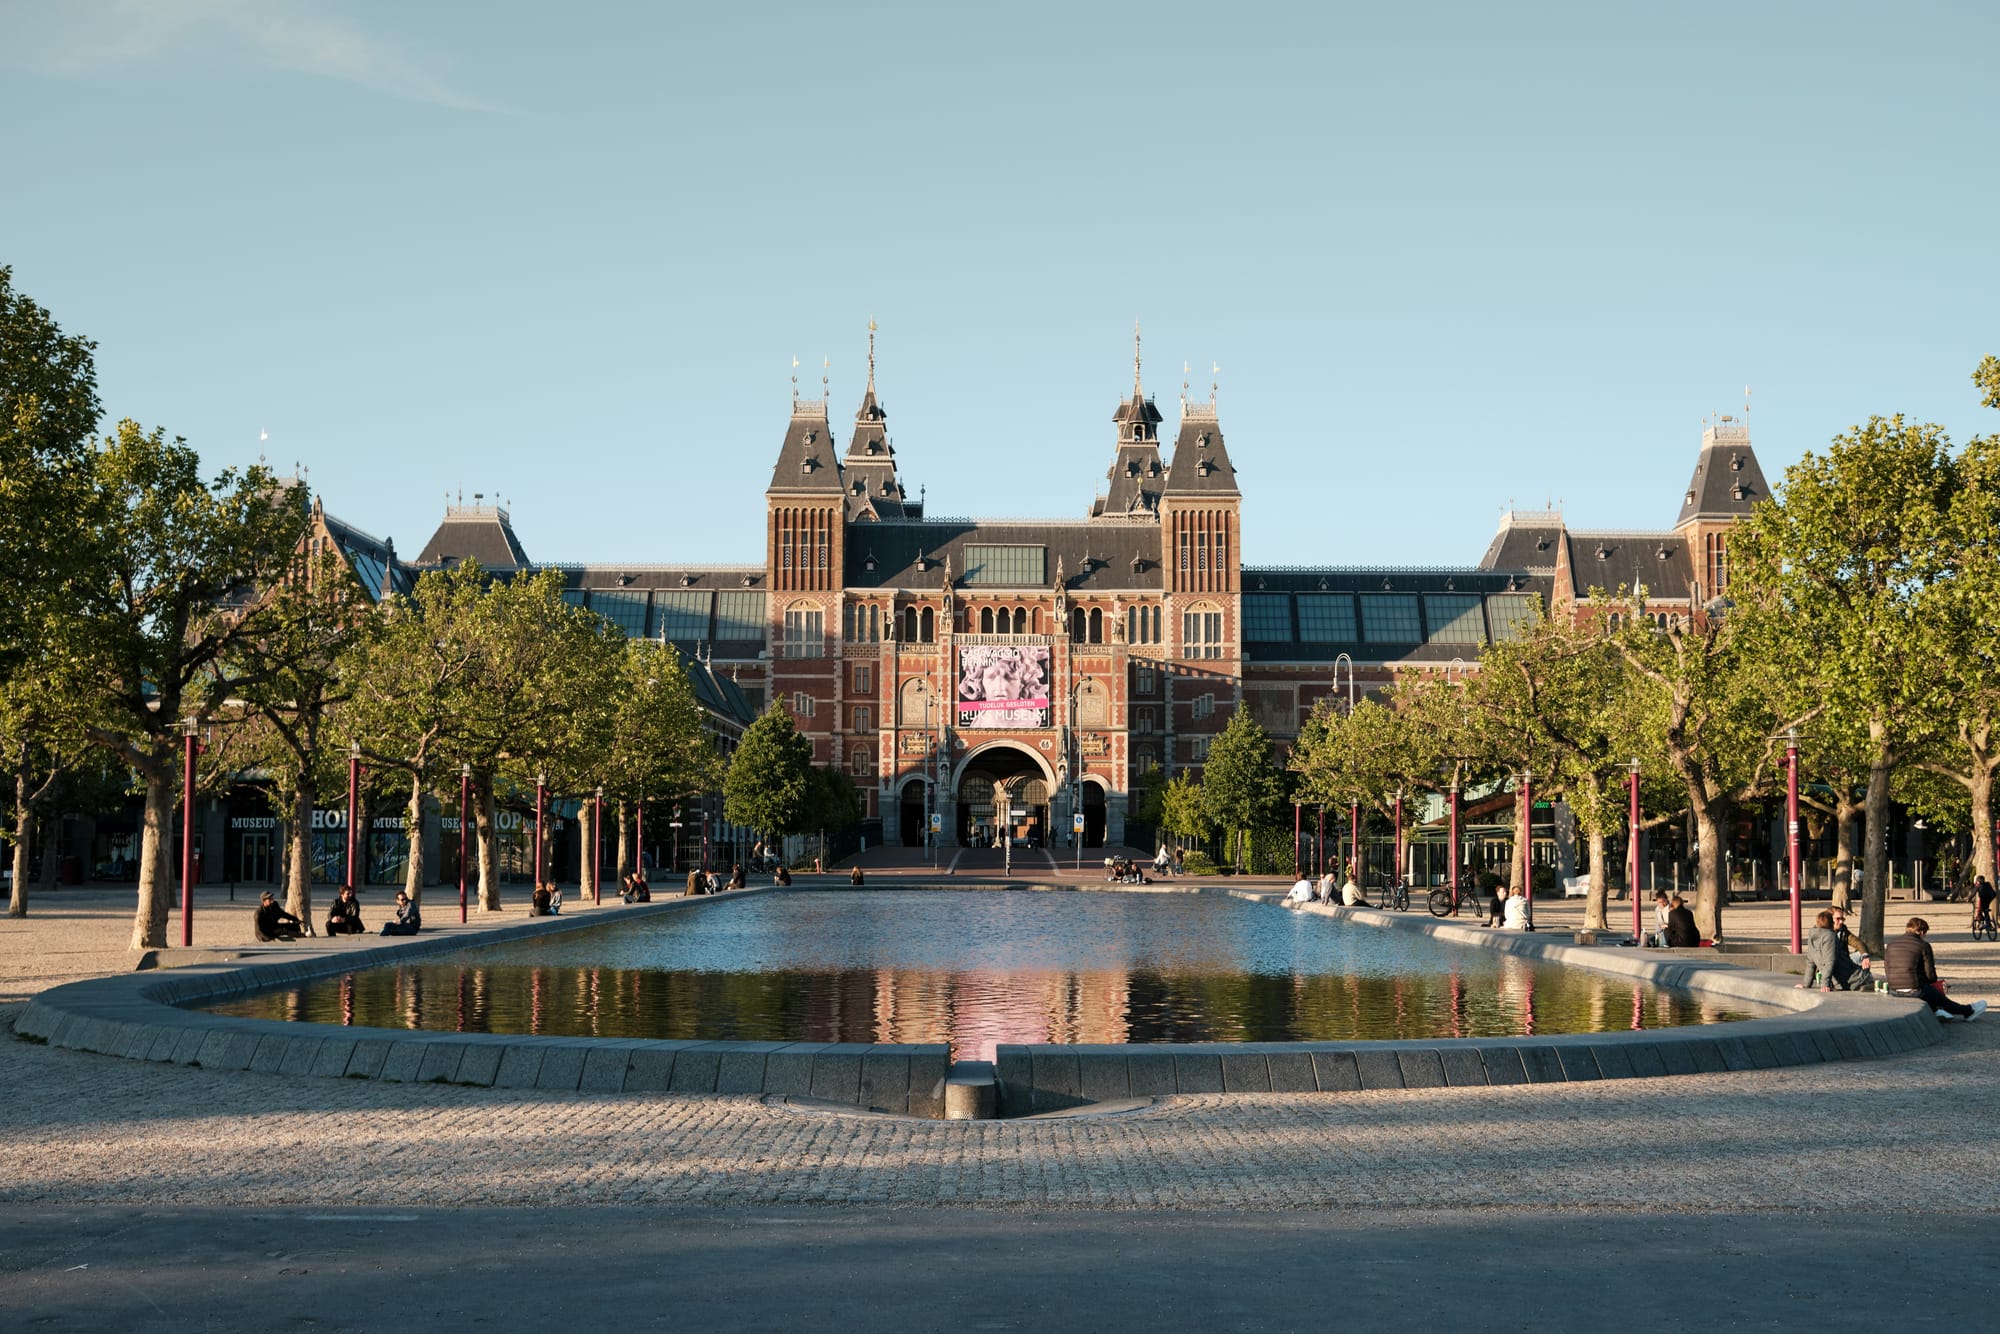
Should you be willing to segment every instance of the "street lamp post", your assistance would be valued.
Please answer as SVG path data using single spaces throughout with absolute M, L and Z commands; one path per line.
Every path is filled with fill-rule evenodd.
M 1786 754 L 1787 770 L 1787 837 L 1791 938 L 1791 953 L 1802 953 L 1802 914 L 1800 872 L 1798 751 L 1796 728 L 1788 729 Z
M 1353 659 L 1345 652 L 1336 655 L 1332 680 L 1333 688 L 1337 691 L 1340 685 L 1342 664 L 1345 664 L 1348 696 L 1348 714 L 1351 715 L 1356 703 L 1356 692 Z
M 471 790 L 471 767 L 469 763 L 461 763 L 460 850 L 458 882 L 460 917 L 462 925 L 467 919 L 467 889 L 470 842 L 469 836 L 471 820 L 469 809 Z
M 1644 943 L 1639 881 L 1640 861 L 1640 761 L 1635 757 L 1630 762 L 1628 772 L 1628 887 L 1632 903 L 1633 945 L 1638 946 Z
M 546 781 L 545 774 L 537 773 L 533 876 L 535 884 L 538 888 L 542 884 L 544 847 L 544 819 L 546 792 Z
M 601 862 L 603 789 L 600 784 L 595 790 L 593 811 L 591 860 L 592 872 L 593 904 L 601 903 Z
M 182 889 L 182 903 L 181 907 L 183 948 L 191 948 L 193 943 L 194 886 L 194 851 L 195 770 L 197 747 L 197 719 L 189 715 L 184 724 L 183 842 L 181 875 Z
M 347 813 L 345 887 L 351 889 L 356 888 L 359 881 L 356 869 L 358 787 L 361 770 L 359 741 L 350 744 Z

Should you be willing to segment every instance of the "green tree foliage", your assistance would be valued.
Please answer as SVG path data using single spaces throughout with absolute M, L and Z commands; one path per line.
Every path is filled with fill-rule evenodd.
M 1233 834 L 1234 861 L 1239 872 L 1243 869 L 1248 831 L 1260 824 L 1272 821 L 1286 794 L 1268 734 L 1245 709 L 1237 709 L 1222 733 L 1215 738 L 1204 763 L 1201 790 L 1204 807 L 1211 824 Z
M 797 731 L 790 713 L 775 703 L 746 729 L 731 760 L 724 782 L 725 816 L 730 822 L 750 828 L 768 839 L 807 831 L 812 767 L 812 743 Z
M 1951 565 L 1951 514 L 1959 481 L 1948 441 L 1940 427 L 1877 417 L 1835 439 L 1825 454 L 1808 454 L 1785 472 L 1777 504 L 1760 505 L 1735 538 L 1735 561 L 1743 577 L 1732 593 L 1795 642 L 1811 646 L 1812 658 L 1784 682 L 1790 695 L 1804 689 L 1834 724 L 1863 736 L 1867 768 L 1861 936 L 1872 950 L 1882 947 L 1888 871 L 1887 833 L 1893 770 L 1938 711 L 1937 641 L 1923 611 L 1928 596 Z
M 703 727 L 702 716 L 691 681 L 676 649 L 641 639 L 624 644 L 610 698 L 609 742 L 583 779 L 600 783 L 614 804 L 618 871 L 621 875 L 631 869 L 632 819 L 641 801 L 682 796 L 711 789 L 722 773 L 719 758 Z
M 11 269 L 0 265 L 0 591 L 0 682 L 8 679 L 29 650 L 36 616 L 51 599 L 74 604 L 78 560 L 87 550 L 75 541 L 73 523 L 88 492 L 93 436 L 100 418 L 91 341 L 64 334 L 49 312 L 13 289 Z
M 237 690 L 225 667 L 236 644 L 260 631 L 263 617 L 251 594 L 281 578 L 303 532 L 303 509 L 260 468 L 224 472 L 212 483 L 202 482 L 197 454 L 184 443 L 126 421 L 93 457 L 92 491 L 72 538 L 82 553 L 82 572 L 76 585 L 76 640 L 101 685 L 86 732 L 137 772 L 146 790 L 133 949 L 164 946 L 170 889 L 170 821 L 180 764 L 181 720 L 213 715 Z
M 1184 772 L 1164 785 L 1161 791 L 1159 821 L 1161 828 L 1178 840 L 1181 846 L 1205 843 L 1213 831 L 1213 823 L 1208 814 L 1201 783 Z

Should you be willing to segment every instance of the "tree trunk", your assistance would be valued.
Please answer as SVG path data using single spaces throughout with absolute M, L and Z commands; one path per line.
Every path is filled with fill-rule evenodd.
M 289 816 L 286 910 L 303 922 L 312 919 L 312 882 L 311 823 L 316 797 L 313 779 L 308 767 L 302 765 L 292 785 Z
M 1607 855 L 1607 838 L 1595 816 L 1588 833 L 1588 849 L 1591 867 L 1590 881 L 1585 908 L 1584 930 L 1607 931 L 1607 910 L 1609 886 Z M 1590 811 L 1601 814 L 1603 807 L 1603 778 L 1593 772 L 1585 779 Z
M 1698 931 L 1703 939 L 1716 940 L 1721 939 L 1721 908 L 1724 896 L 1725 861 L 1723 839 L 1734 804 L 1725 798 L 1709 798 L 1696 802 L 1693 811 L 1698 845 L 1695 914 Z
M 631 830 L 630 813 L 627 802 L 621 798 L 616 803 L 615 811 L 616 833 L 616 852 L 615 865 L 621 882 L 632 871 L 631 848 Z
M 1836 795 L 1836 849 L 1832 900 L 1833 906 L 1845 912 L 1853 910 L 1853 851 L 1855 827 L 1862 807 L 1852 799 L 1851 792 L 1843 789 Z
M 1983 755 L 1975 759 L 1967 785 L 1971 801 L 1971 831 L 1973 874 L 1993 884 L 1995 873 L 1994 837 L 1992 807 L 1993 771 Z
M 136 910 L 131 948 L 135 950 L 163 948 L 168 944 L 166 930 L 173 885 L 171 862 L 172 842 L 171 828 L 175 802 L 175 783 L 170 771 L 164 774 L 148 775 L 146 781 Z
M 1887 738 L 1886 724 L 1878 718 L 1869 720 L 1871 750 L 1865 814 L 1864 878 L 1860 935 L 1870 955 L 1879 954 L 1883 948 L 1888 876 L 1887 840 L 1893 752 Z
M 420 903 L 425 877 L 424 824 L 424 777 L 420 768 L 410 775 L 410 793 L 406 814 L 407 852 L 404 890 L 412 904 Z
M 12 851 L 13 878 L 8 915 L 15 918 L 27 917 L 29 854 L 34 831 L 35 820 L 28 790 L 28 747 L 24 741 L 14 775 L 14 839 Z
M 599 872 L 593 852 L 596 829 L 596 803 L 586 796 L 579 806 L 579 899 L 589 898 L 595 901 L 597 897 L 597 879 Z
M 479 878 L 479 903 L 482 911 L 500 911 L 501 906 L 498 882 L 498 854 L 496 832 L 496 804 L 490 779 L 475 778 L 474 794 Z

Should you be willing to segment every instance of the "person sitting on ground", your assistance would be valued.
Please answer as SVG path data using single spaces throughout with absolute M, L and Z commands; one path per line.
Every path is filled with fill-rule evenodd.
M 1341 887 L 1341 900 L 1344 906 L 1352 907 L 1361 906 L 1368 906 L 1368 901 L 1351 872 Z
M 1302 905 L 1312 902 L 1314 897 L 1314 888 L 1312 880 L 1308 877 L 1302 876 L 1293 885 L 1287 897 L 1288 904 L 1297 905 Z
M 1667 944 L 1666 935 L 1670 908 L 1669 897 L 1665 890 L 1656 890 L 1654 896 L 1654 912 L 1656 923 L 1656 928 L 1649 938 L 1649 943 L 1655 947 L 1665 948 Z
M 1664 931 L 1666 948 L 1697 948 L 1701 943 L 1699 930 L 1692 912 L 1686 907 L 1683 896 L 1675 895 L 1670 898 L 1670 906 Z
M 304 931 L 305 925 L 301 920 L 283 909 L 272 892 L 267 891 L 262 894 L 259 905 L 254 914 L 253 927 L 255 938 L 260 941 L 294 941 Z
M 419 933 L 421 926 L 419 905 L 410 899 L 406 891 L 398 890 L 396 897 L 396 914 L 393 920 L 385 923 L 379 930 L 382 936 L 412 936 Z
M 1994 886 L 1983 876 L 1978 876 L 1975 881 L 1971 894 L 1972 904 L 1972 915 L 1969 926 L 1975 927 L 1981 924 L 1982 920 L 1991 921 L 1996 895 Z
M 774 871 L 774 883 L 779 886 L 790 886 L 792 882 L 792 877 L 788 868 L 781 864 Z
M 559 915 L 562 908 L 562 892 L 560 886 L 554 882 L 549 882 L 545 887 L 548 894 L 548 915 Z
M 635 871 L 627 876 L 623 893 L 626 903 L 639 903 L 650 902 L 651 898 L 649 884 Z
M 1525 892 L 1510 892 L 1504 903 L 1501 924 L 1507 929 L 1524 931 L 1529 929 L 1530 902 Z
M 550 895 L 546 885 L 537 884 L 532 893 L 530 909 L 530 916 L 549 916 Z
M 1318 902 L 1331 905 L 1335 902 L 1339 885 L 1336 877 L 1330 869 L 1320 877 L 1316 885 L 1315 897 Z
M 1844 951 L 1835 927 L 1832 911 L 1822 910 L 1816 916 L 1814 925 L 1806 931 L 1803 945 L 1808 964 L 1805 981 L 1796 985 L 1801 988 L 1827 990 L 1848 989 L 1849 975 L 1857 971 L 1850 956 L 1845 973 L 1841 969 L 1840 958 Z
M 1850 929 L 1845 909 L 1836 905 L 1831 910 L 1836 941 L 1836 957 L 1848 959 L 1859 971 L 1849 987 L 1855 990 L 1873 990 L 1875 981 L 1865 944 Z
M 862 886 L 865 882 L 865 877 L 861 865 L 857 864 L 851 868 L 850 879 L 850 883 L 854 886 Z
M 342 889 L 330 908 L 325 930 L 328 936 L 346 934 L 361 934 L 365 929 L 361 919 L 358 900 L 352 887 L 347 886 Z
M 742 865 L 737 864 L 732 867 L 732 872 L 727 887 L 732 890 L 747 888 L 747 882 Z
M 1919 916 L 1907 920 L 1904 934 L 1886 943 L 1883 951 L 1890 994 L 1921 999 L 1940 1019 L 1977 1020 L 1987 1009 L 1985 1000 L 1977 1000 L 1968 1006 L 1947 997 L 1945 982 L 1937 975 L 1932 948 L 1925 938 L 1929 929 L 1927 921 Z

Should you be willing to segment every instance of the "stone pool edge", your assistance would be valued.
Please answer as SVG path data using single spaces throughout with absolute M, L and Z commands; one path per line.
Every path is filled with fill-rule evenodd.
M 770 1095 L 805 1097 L 941 1120 L 950 1049 L 944 1044 L 885 1044 L 548 1037 L 510 1034 L 436 1033 L 243 1018 L 183 1008 L 231 996 L 532 937 L 603 927 L 640 917 L 687 910 L 784 890 L 763 885 L 715 896 L 679 897 L 619 909 L 617 916 L 555 917 L 491 926 L 449 927 L 357 947 L 314 943 L 245 947 L 247 957 L 94 978 L 54 987 L 31 998 L 13 1025 L 16 1036 L 74 1050 L 211 1069 L 555 1091 Z
M 1414 930 L 1449 942 L 1780 1009 L 1790 1013 L 1729 1023 L 1723 1032 L 1702 1024 L 1629 1033 L 1353 1042 L 997 1045 L 995 1061 L 1001 1116 L 1012 1117 L 1120 1098 L 1200 1093 L 1343 1093 L 1371 1090 L 1569 1082 L 1751 1070 L 1890 1056 L 1943 1042 L 1942 1026 L 1921 1002 L 1872 994 L 1798 990 L 1789 974 L 1762 973 L 1724 962 L 1570 944 L 1548 936 L 1504 931 L 1373 909 L 1309 905 L 1295 910 L 1380 929 Z M 1112 892 L 1200 893 L 1276 906 L 1284 896 L 1224 886 L 1162 886 L 1140 890 L 1103 887 Z
M 539 1037 L 530 1035 L 438 1033 L 248 1019 L 182 1008 L 202 1002 L 414 959 L 771 893 L 813 892 L 819 887 L 769 887 L 626 907 L 616 917 L 534 919 L 498 926 L 456 927 L 358 947 L 320 944 L 246 948 L 247 957 L 65 983 L 33 997 L 13 1025 L 18 1036 L 64 1048 L 206 1068 L 545 1090 L 799 1096 L 933 1119 L 942 1118 L 950 1059 L 947 1045 Z M 1813 992 L 1722 962 L 1575 946 L 1552 939 L 1378 911 L 1313 905 L 1302 911 L 1378 928 L 1416 930 L 1462 945 L 1500 951 L 1764 1005 L 1791 1013 L 1730 1024 L 1722 1037 L 1701 1026 L 1616 1034 L 1350 1042 L 1068 1045 L 1002 1045 L 995 1051 L 1000 1113 L 1004 1118 L 1118 1098 L 1200 1093 L 1296 1093 L 1556 1082 L 1746 1070 L 1895 1055 L 1944 1041 L 1939 1024 L 1919 1002 L 1880 996 Z M 1211 894 L 1271 905 L 1279 896 L 1223 886 L 1172 886 L 1158 892 Z

